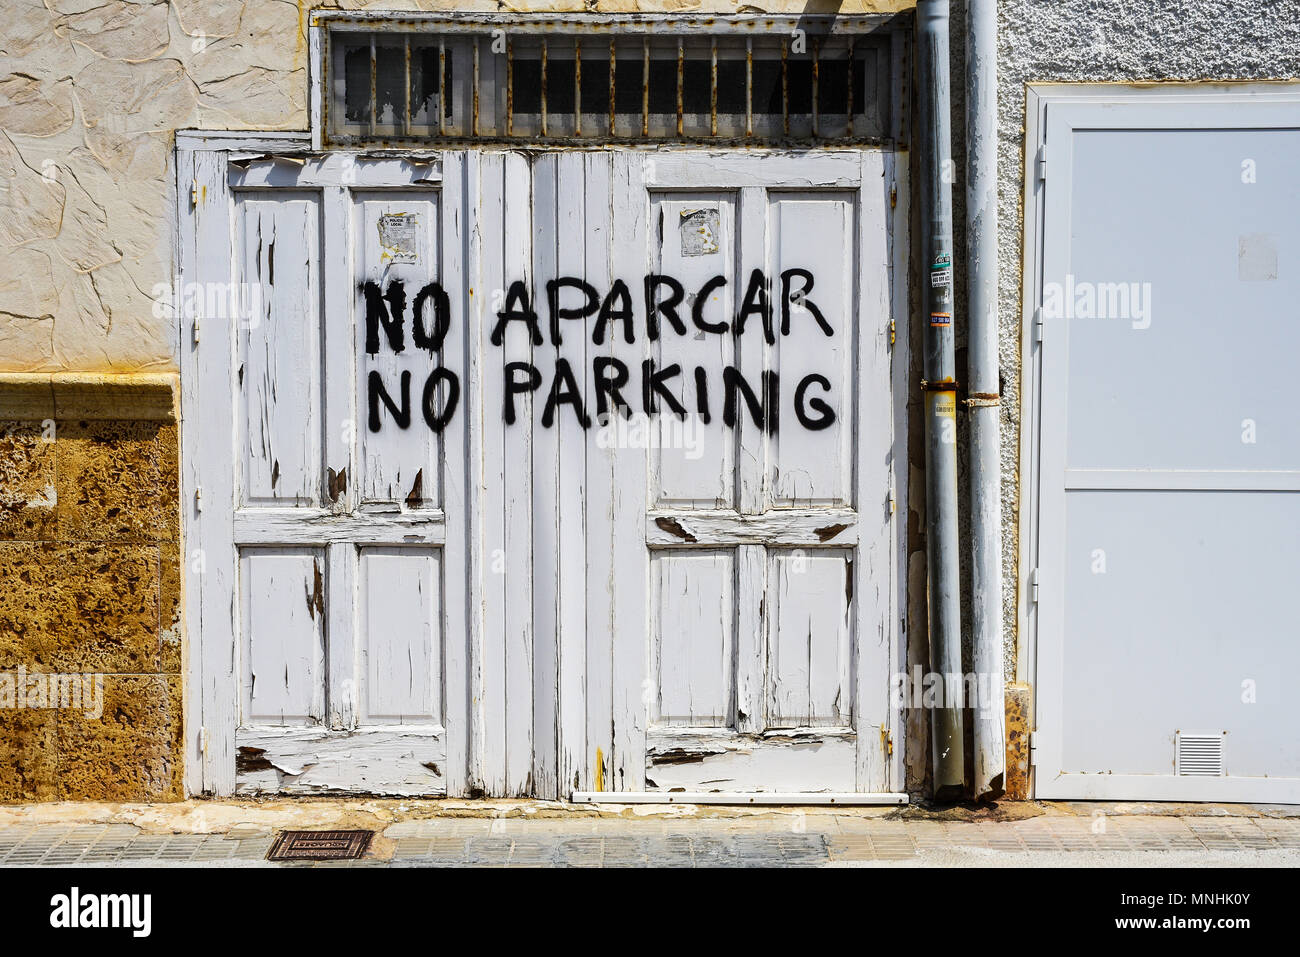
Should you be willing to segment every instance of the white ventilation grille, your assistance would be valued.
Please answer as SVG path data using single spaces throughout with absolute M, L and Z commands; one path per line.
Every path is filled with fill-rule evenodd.
M 1223 733 L 1180 733 L 1176 734 L 1176 774 L 1180 776 L 1223 776 Z

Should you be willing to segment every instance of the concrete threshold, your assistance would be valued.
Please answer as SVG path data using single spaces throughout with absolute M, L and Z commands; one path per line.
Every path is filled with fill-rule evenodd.
M 347 866 L 443 867 L 1014 866 L 1300 866 L 1300 808 L 1241 805 L 1161 805 L 1091 802 L 1009 802 L 989 806 L 903 807 L 576 804 L 527 800 L 421 800 L 311 797 L 256 800 L 191 800 L 169 804 L 77 803 L 0 807 L 0 866 Z M 346 862 L 273 864 L 264 859 L 276 835 L 285 829 L 338 830 L 357 828 L 375 832 L 365 858 Z
M 1300 818 L 1300 805 L 1190 804 L 1179 803 L 1020 801 L 988 804 L 934 805 L 918 802 L 900 806 L 804 805 L 762 806 L 678 803 L 576 803 L 522 799 L 435 799 L 308 796 L 249 799 L 199 799 L 159 803 L 64 802 L 0 806 L 0 829 L 17 825 L 62 824 L 68 825 L 127 824 L 155 833 L 219 833 L 228 828 L 251 824 L 280 828 L 331 827 L 383 827 L 408 820 L 469 819 L 572 822 L 587 820 L 748 820 L 797 816 L 808 818 L 992 823 L 1040 818 L 1136 817 Z

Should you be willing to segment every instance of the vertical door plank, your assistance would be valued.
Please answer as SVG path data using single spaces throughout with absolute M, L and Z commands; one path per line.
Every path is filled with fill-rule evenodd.
M 235 379 L 232 361 L 236 346 L 234 324 L 200 316 L 201 331 L 184 329 L 180 340 L 189 357 L 190 381 L 197 384 L 183 413 L 183 432 L 192 437 L 194 454 L 183 508 L 198 535 L 185 543 L 188 551 L 189 647 L 201 649 L 199 670 L 186 695 L 200 701 L 199 719 L 185 731 L 201 754 L 201 789 L 218 797 L 233 794 L 235 783 L 235 730 L 240 697 L 236 672 L 237 654 L 236 591 L 238 584 L 231 512 L 235 503 Z M 204 285 L 230 282 L 233 199 L 226 180 L 226 153 L 206 150 L 194 154 L 193 184 L 181 183 L 181 196 L 193 185 L 195 242 L 194 269 L 187 279 Z M 198 494 L 201 489 L 206 510 L 199 509 Z
M 766 548 L 759 544 L 738 547 L 737 566 L 738 583 L 737 706 L 737 732 L 760 733 L 767 725 L 765 684 L 767 680 L 765 629 L 766 601 Z M 736 469 L 737 507 L 742 514 L 760 514 L 768 508 L 769 492 L 766 485 L 769 437 L 745 413 L 739 416 L 734 434 L 739 449 Z M 762 269 L 770 276 L 767 260 L 768 206 L 767 190 L 760 187 L 745 187 L 740 192 L 737 236 L 742 275 L 748 276 L 753 269 Z M 752 317 L 739 341 L 739 367 L 750 383 L 761 383 L 762 372 L 769 368 L 769 349 L 758 316 Z
M 471 614 L 473 557 L 471 535 L 474 519 L 468 509 L 467 482 L 474 466 L 468 455 L 467 423 L 473 412 L 474 397 L 468 387 L 467 358 L 471 345 L 464 318 L 470 314 L 469 281 L 466 268 L 467 212 L 465 153 L 459 150 L 443 152 L 443 185 L 438 205 L 440 226 L 440 277 L 451 304 L 452 319 L 438 357 L 441 365 L 456 376 L 459 387 L 459 403 L 435 446 L 440 452 L 439 472 L 446 533 L 445 546 L 439 560 L 442 572 L 443 622 L 449 640 L 444 643 L 445 705 L 443 717 L 447 727 L 446 786 L 449 797 L 467 794 L 469 767 L 469 649 L 479 641 L 478 616 Z M 442 402 L 448 401 L 446 385 L 442 387 Z
M 323 250 L 322 282 L 323 286 L 324 353 L 321 361 L 324 372 L 324 486 L 320 491 L 322 503 L 338 514 L 347 514 L 355 500 L 354 450 L 358 429 L 353 371 L 357 367 L 351 305 L 354 292 L 352 288 L 353 262 L 351 240 L 352 197 L 345 187 L 330 187 L 322 190 Z M 328 547 L 328 610 L 326 638 L 329 658 L 328 726 L 341 730 L 356 727 L 357 707 L 355 630 L 357 622 L 356 549 L 351 543 L 339 543 Z
M 506 794 L 525 795 L 532 793 L 534 781 L 534 756 L 538 746 L 534 725 L 536 719 L 535 636 L 545 634 L 533 617 L 538 600 L 534 580 L 552 573 L 546 560 L 538 567 L 533 539 L 533 487 L 536 470 L 533 452 L 533 423 L 540 412 L 531 393 L 515 395 L 516 425 L 504 425 L 503 404 L 485 409 L 485 420 L 502 423 L 504 480 L 504 535 L 501 554 L 493 556 L 493 574 L 500 574 L 507 599 L 504 615 Z M 528 157 L 512 152 L 503 155 L 503 213 L 500 223 L 484 223 L 484 229 L 500 229 L 502 271 L 498 286 L 492 286 L 490 312 L 494 314 L 504 306 L 508 285 L 518 279 L 531 292 L 533 279 L 532 170 Z M 536 350 L 525 323 L 509 322 L 506 327 L 500 352 L 503 362 L 499 371 L 493 363 L 493 375 L 504 375 L 504 362 L 533 363 Z
M 201 579 L 188 557 L 191 551 L 200 553 L 201 527 L 198 514 L 193 511 L 194 492 L 200 482 L 198 433 L 189 427 L 191 416 L 201 404 L 197 355 L 191 327 L 192 317 L 179 310 L 175 330 L 180 371 L 181 437 L 182 450 L 179 473 L 181 529 L 181 557 L 186 614 L 182 616 L 185 692 L 183 701 L 185 734 L 182 743 L 184 785 L 187 796 L 204 791 L 204 755 L 200 745 L 202 720 L 201 693 L 203 673 Z M 195 210 L 185 198 L 185 190 L 196 184 L 196 154 L 190 149 L 177 149 L 176 161 L 178 216 L 176 278 L 180 284 L 197 279 L 197 226 Z M 228 389 L 213 404 L 228 407 L 233 398 Z
M 886 558 L 893 581 L 886 631 L 887 652 L 872 659 L 864 655 L 863 668 L 879 667 L 887 660 L 886 673 L 892 676 L 906 669 L 907 656 L 908 560 L 910 544 L 907 540 L 906 519 L 910 510 L 907 451 L 910 354 L 908 280 L 910 249 L 907 162 L 899 163 L 892 154 L 883 156 L 884 174 L 878 188 L 866 179 L 864 189 L 877 188 L 896 201 L 888 222 L 888 322 L 882 323 L 893 342 L 888 361 L 891 378 L 892 418 L 887 424 L 892 426 L 888 457 L 890 486 L 893 490 L 894 504 L 885 520 L 891 537 L 891 551 Z M 892 698 L 886 709 L 886 721 L 894 746 L 886 748 L 885 790 L 900 791 L 904 788 L 905 751 L 908 739 L 903 714 Z M 859 709 L 870 707 L 870 695 L 858 694 Z M 859 781 L 871 782 L 870 774 L 859 774 Z M 863 202 L 863 216 L 871 206 L 869 202 Z
M 583 790 L 587 766 L 585 707 L 587 563 L 587 490 L 586 459 L 588 436 L 588 386 L 587 331 L 590 321 L 558 320 L 562 342 L 556 350 L 557 362 L 566 361 L 577 388 L 581 408 L 568 403 L 555 406 L 552 430 L 558 443 L 557 502 L 557 639 L 559 764 L 557 769 L 559 795 L 564 798 L 573 790 Z M 585 153 L 555 155 L 556 195 L 556 270 L 546 276 L 586 278 L 588 249 L 603 242 L 603 237 L 594 235 L 586 219 L 588 190 Z M 575 290 L 560 291 L 559 307 L 577 307 L 586 300 Z M 543 388 L 560 389 L 559 382 L 544 381 Z
M 471 781 L 489 795 L 512 794 L 507 782 L 507 712 L 509 708 L 506 619 L 512 596 L 508 587 L 506 540 L 506 484 L 513 465 L 505 460 L 506 431 L 502 425 L 504 350 L 489 341 L 505 284 L 504 237 L 507 232 L 505 196 L 505 153 L 469 153 L 467 183 L 478 192 L 467 196 L 469 260 L 473 286 L 466 315 L 467 329 L 473 341 L 467 387 L 482 398 L 467 409 L 472 465 L 480 464 L 481 474 L 472 477 L 469 486 L 475 492 L 478 527 L 472 537 L 479 555 L 477 588 L 483 628 L 471 680 L 474 760 L 478 767 Z
M 587 358 L 581 371 L 585 405 L 592 424 L 585 438 L 586 469 L 585 612 L 586 641 L 584 670 L 574 683 L 584 696 L 583 711 L 585 746 L 581 790 L 609 790 L 611 781 L 613 700 L 611 684 L 613 673 L 612 575 L 614 466 L 616 449 L 598 440 L 603 428 L 595 407 L 591 362 L 597 355 L 611 357 L 614 350 L 610 338 L 617 330 L 607 329 L 604 343 L 597 347 L 592 339 L 595 317 L 582 324 Z M 585 206 L 586 248 L 585 277 L 603 296 L 615 277 L 615 249 L 630 238 L 619 229 L 614 204 L 614 152 L 594 152 L 581 155 L 586 168 Z
M 612 540 L 611 571 L 613 735 L 613 756 L 611 790 L 641 791 L 645 789 L 648 635 L 649 554 L 645 544 L 645 515 L 648 503 L 646 455 L 641 449 L 619 449 L 614 456 L 614 484 L 611 508 Z M 645 274 L 651 262 L 648 240 L 649 202 L 645 185 L 645 158 L 641 153 L 622 151 L 614 153 L 611 195 L 613 226 L 619 238 L 613 247 L 612 272 L 630 282 Z M 617 335 L 607 339 L 613 354 L 630 370 L 637 370 L 649 354 L 643 329 L 638 329 L 632 345 Z
M 894 557 L 891 551 L 892 519 L 887 498 L 891 480 L 890 464 L 894 446 L 890 370 L 891 281 L 906 286 L 903 277 L 891 275 L 889 229 L 871 225 L 891 223 L 889 171 L 884 150 L 868 150 L 861 153 L 862 178 L 858 217 L 859 254 L 856 280 L 858 311 L 856 316 L 857 442 L 854 502 L 859 518 L 859 543 L 854 567 L 856 675 L 855 720 L 859 740 L 857 777 L 858 789 L 867 792 L 890 790 L 888 743 L 882 732 L 890 727 L 889 677 L 898 666 L 893 657 L 896 631 L 893 622 Z
M 533 307 L 539 314 L 545 343 L 534 350 L 534 361 L 542 383 L 535 395 L 531 428 L 533 435 L 533 468 L 532 559 L 535 568 L 533 602 L 535 639 L 534 654 L 534 793 L 542 799 L 556 799 L 560 793 L 557 762 L 558 753 L 560 592 L 560 520 L 558 487 L 560 472 L 559 430 L 540 425 L 546 394 L 552 384 L 559 354 L 546 329 L 545 281 L 558 275 L 557 248 L 560 242 L 558 154 L 547 153 L 533 159 Z M 576 236 L 565 234 L 565 245 L 578 241 Z

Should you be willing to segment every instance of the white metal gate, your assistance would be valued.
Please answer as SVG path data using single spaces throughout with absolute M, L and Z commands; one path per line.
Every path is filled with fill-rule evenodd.
M 239 143 L 201 135 L 177 165 L 193 203 L 182 203 L 182 286 L 234 288 L 256 308 L 222 318 L 205 302 L 183 326 L 186 519 L 190 790 L 578 796 L 817 792 L 829 798 L 896 791 L 888 686 L 896 640 L 892 500 L 894 410 L 890 376 L 896 171 L 886 150 L 788 153 L 473 150 L 376 160 L 349 154 L 295 155 L 286 136 Z

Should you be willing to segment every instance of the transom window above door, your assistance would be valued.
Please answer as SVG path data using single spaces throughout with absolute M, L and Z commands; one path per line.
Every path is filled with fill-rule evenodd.
M 438 144 L 492 143 L 579 144 L 692 143 L 718 145 L 835 145 L 895 143 L 902 139 L 900 95 L 906 20 L 896 15 L 698 18 L 646 15 L 612 17 L 394 16 L 314 13 L 313 42 L 324 83 L 313 89 L 313 115 L 318 147 L 402 147 Z

